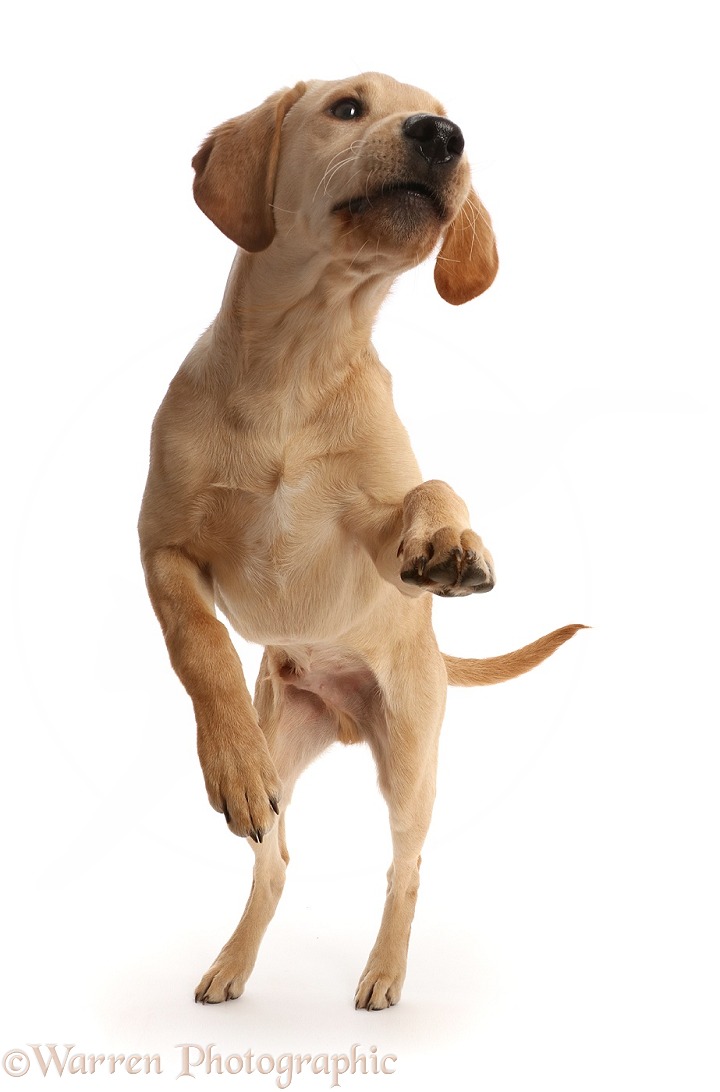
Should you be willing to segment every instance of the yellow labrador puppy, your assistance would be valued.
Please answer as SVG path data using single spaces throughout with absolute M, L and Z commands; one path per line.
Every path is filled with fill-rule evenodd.
M 389 377 L 370 342 L 373 321 L 394 279 L 439 247 L 434 278 L 441 297 L 456 305 L 470 300 L 491 285 L 497 269 L 496 243 L 487 213 L 472 189 L 461 131 L 431 94 L 370 72 L 345 81 L 300 83 L 214 130 L 193 159 L 195 199 L 205 214 L 239 247 L 217 319 L 194 346 L 172 383 L 154 422 L 150 471 L 140 519 L 142 556 L 149 593 L 164 634 L 173 667 L 194 701 L 198 750 L 210 801 L 236 835 L 250 839 L 255 855 L 253 886 L 241 922 L 197 988 L 196 1000 L 215 1003 L 241 995 L 283 888 L 287 861 L 283 816 L 300 771 L 334 741 L 369 743 L 389 810 L 393 855 L 381 928 L 356 991 L 356 1006 L 376 1010 L 397 1003 L 403 984 L 421 852 L 434 802 L 438 740 L 448 684 L 469 685 L 499 682 L 534 667 L 580 627 L 568 626 L 511 655 L 482 662 L 441 655 L 431 625 L 432 595 L 459 596 L 489 591 L 495 582 L 491 556 L 473 529 L 464 503 L 444 481 L 423 482 L 405 430 L 395 414 Z M 216 606 L 243 638 L 266 647 L 253 702 L 239 660 Z

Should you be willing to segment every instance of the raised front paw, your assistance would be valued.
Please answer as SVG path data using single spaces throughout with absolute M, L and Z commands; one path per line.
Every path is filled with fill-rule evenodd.
M 257 737 L 220 744 L 213 738 L 204 738 L 202 732 L 198 732 L 198 750 L 210 802 L 213 808 L 224 815 L 229 829 L 239 837 L 248 837 L 259 843 L 272 827 L 279 810 L 281 784 L 263 737 L 257 728 Z
M 402 542 L 398 553 L 401 558 L 401 579 L 406 583 L 416 585 L 442 597 L 455 597 L 490 591 L 494 587 L 495 579 L 492 558 L 477 534 L 470 530 L 459 531 L 451 527 L 442 527 L 426 540 L 412 539 Z

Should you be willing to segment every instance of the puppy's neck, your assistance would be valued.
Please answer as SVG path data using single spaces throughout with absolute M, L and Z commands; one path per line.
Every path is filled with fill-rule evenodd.
M 276 240 L 267 251 L 252 254 L 239 250 L 231 270 L 216 327 L 234 358 L 237 377 L 242 383 L 263 381 L 274 385 L 285 376 L 320 384 L 346 370 L 357 356 L 368 348 L 377 313 L 393 282 L 395 274 L 354 266 L 347 258 L 330 260 L 323 252 L 309 253 L 305 247 L 297 257 L 284 240 Z
M 238 249 L 217 319 L 186 364 L 204 390 L 209 391 L 235 426 L 280 441 L 296 433 L 334 404 L 353 373 L 380 366 L 370 338 L 377 312 L 399 271 L 354 266 L 349 260 L 332 259 L 303 245 L 294 255 L 292 241 L 277 238 L 266 252 L 250 253 Z

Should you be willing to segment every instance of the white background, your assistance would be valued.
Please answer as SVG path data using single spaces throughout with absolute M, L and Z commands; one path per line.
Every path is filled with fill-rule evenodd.
M 345 1052 L 353 1043 L 398 1057 L 395 1076 L 344 1078 L 342 1088 L 472 1087 L 493 1092 L 718 1089 L 718 940 L 717 497 L 716 316 L 718 280 L 717 57 L 705 3 L 514 1 L 432 9 L 390 4 L 206 3 L 24 4 L 5 22 L 2 66 L 3 462 L 3 925 L 0 1053 L 32 1043 L 74 1043 L 78 1052 L 160 1052 L 164 1083 L 176 1081 L 179 1042 L 215 1043 L 218 1052 Z M 234 250 L 193 205 L 189 161 L 208 129 L 297 79 L 342 77 L 372 68 L 433 91 L 464 130 L 477 188 L 495 220 L 502 270 L 489 294 L 459 310 L 435 297 L 430 264 L 405 275 L 383 310 L 375 337 L 425 474 L 451 480 L 497 560 L 498 584 L 490 597 L 437 604 L 436 624 L 444 650 L 462 655 L 500 654 L 571 620 L 591 624 L 538 670 L 504 687 L 450 693 L 433 827 L 427 843 L 404 998 L 390 1013 L 355 1013 L 351 995 L 379 924 L 389 852 L 385 813 L 367 751 L 333 749 L 303 777 L 288 819 L 291 873 L 245 997 L 226 1006 L 194 1006 L 193 987 L 237 922 L 249 887 L 251 854 L 208 806 L 196 757 L 190 702 L 174 676 L 143 586 L 135 535 L 152 416 L 183 355 L 215 314 Z M 307 1076 L 292 1087 L 329 1088 L 327 1076 Z M 91 1088 L 130 1078 L 85 1077 Z M 273 1077 L 253 1077 L 253 1087 L 275 1088 Z M 251 676 L 258 652 L 241 650 Z

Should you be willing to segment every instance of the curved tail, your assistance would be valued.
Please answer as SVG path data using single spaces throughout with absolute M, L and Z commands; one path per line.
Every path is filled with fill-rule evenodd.
M 504 655 L 483 659 L 465 659 L 442 654 L 447 669 L 449 685 L 460 686 L 490 685 L 512 679 L 532 669 L 548 657 L 579 630 L 589 627 L 581 624 L 571 624 L 558 629 L 515 651 Z

